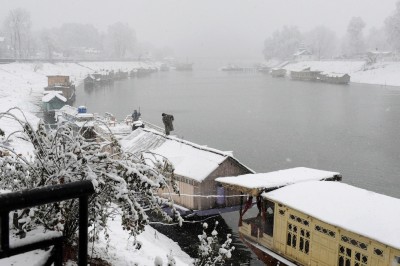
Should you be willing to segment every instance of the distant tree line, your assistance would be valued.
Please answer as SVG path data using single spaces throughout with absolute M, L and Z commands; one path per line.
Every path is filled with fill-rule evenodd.
M 300 48 L 306 49 L 314 54 L 315 59 L 326 59 L 338 57 L 341 58 L 355 58 L 360 57 L 368 51 L 391 51 L 396 53 L 400 53 L 400 0 L 396 5 L 396 9 L 394 13 L 387 17 L 382 28 L 371 28 L 367 34 L 364 33 L 366 24 L 361 17 L 353 17 L 349 21 L 345 35 L 341 38 L 337 37 L 334 31 L 324 26 L 318 26 L 307 32 L 300 32 L 296 26 L 285 26 L 275 32 L 265 40 L 263 52 L 265 59 L 274 59 L 289 60 L 293 58 L 294 53 Z
M 125 23 L 119 22 L 109 25 L 106 31 L 102 32 L 91 24 L 69 23 L 63 24 L 59 27 L 44 29 L 33 31 L 30 13 L 23 8 L 17 8 L 10 11 L 0 27 L 0 58 L 13 58 L 18 59 L 23 58 L 60 59 L 108 59 L 141 58 L 148 57 L 150 53 L 159 56 L 171 55 L 171 49 L 167 48 L 156 49 L 150 45 L 137 42 L 136 34 L 133 28 L 129 25 Z

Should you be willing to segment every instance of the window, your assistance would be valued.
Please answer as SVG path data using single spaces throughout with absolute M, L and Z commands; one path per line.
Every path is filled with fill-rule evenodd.
M 287 244 L 289 246 L 303 253 L 308 254 L 309 254 L 310 246 L 310 231 L 306 229 L 288 222 Z
M 384 253 L 382 249 L 374 248 L 374 254 L 379 256 L 383 257 Z
M 342 234 L 341 240 L 346 243 L 350 244 L 356 247 L 360 248 L 364 250 L 367 250 L 368 246 L 368 245 L 362 242 L 347 236 L 343 235 Z
M 335 238 L 336 234 L 336 233 L 319 225 L 316 225 L 315 228 L 315 230 L 328 236 Z
M 368 264 L 368 256 L 362 253 L 345 246 L 339 245 L 339 258 L 338 265 L 341 266 L 367 266 Z

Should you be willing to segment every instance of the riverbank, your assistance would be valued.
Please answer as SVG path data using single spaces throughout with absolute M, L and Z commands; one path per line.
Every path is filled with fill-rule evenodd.
M 41 101 L 44 89 L 47 85 L 47 75 L 65 75 L 70 76 L 70 80 L 79 85 L 88 74 L 104 70 L 131 70 L 135 68 L 145 68 L 157 66 L 157 63 L 147 62 L 90 62 L 68 63 L 44 63 L 40 62 L 36 63 L 20 63 L 0 64 L 0 113 L 14 107 L 19 107 L 24 113 L 27 118 L 32 124 L 36 124 L 39 120 L 41 109 Z M 19 125 L 11 120 L 0 119 L 0 127 L 5 131 L 6 135 L 14 131 Z M 13 146 L 16 152 L 26 155 L 33 149 L 23 141 L 15 140 Z M 19 111 L 14 113 L 22 118 Z
M 36 125 L 39 120 L 38 115 L 41 110 L 40 104 L 43 93 L 43 89 L 47 84 L 47 75 L 69 75 L 71 79 L 76 85 L 80 84 L 87 74 L 105 69 L 110 70 L 130 70 L 134 68 L 145 67 L 154 67 L 156 63 L 128 62 L 84 62 L 80 63 L 58 63 L 54 64 L 46 63 L 18 63 L 4 64 L 0 65 L 0 112 L 4 112 L 13 107 L 18 107 L 23 111 L 26 118 L 32 125 Z M 133 247 L 133 240 L 128 231 L 122 231 L 120 214 L 113 219 L 109 219 L 109 241 L 102 235 L 99 241 L 91 252 L 97 256 L 108 261 L 112 265 L 154 265 L 154 261 L 157 256 L 165 262 L 167 261 L 167 255 L 170 254 L 174 257 L 178 265 L 189 265 L 193 260 L 174 242 L 149 226 L 147 226 L 145 232 L 138 236 L 137 240 L 143 244 L 139 251 Z M 33 146 L 18 138 L 14 138 L 8 143 L 16 153 L 21 154 L 29 158 L 33 153 Z M 0 128 L 5 132 L 6 136 L 15 131 L 20 130 L 21 126 L 12 119 L 2 118 L 0 121 Z M 23 261 L 34 261 L 33 252 L 22 255 L 22 260 L 15 260 L 14 257 L 7 260 L 6 264 L 20 265 L 24 265 Z M 17 109 L 12 113 L 22 119 L 23 115 Z M 19 262 L 23 264 L 15 263 Z
M 355 83 L 370 84 L 388 86 L 400 86 L 400 62 L 380 62 L 373 64 L 368 64 L 364 61 L 304 61 L 302 62 L 290 63 L 282 67 L 288 71 L 298 71 L 310 67 L 311 70 L 319 70 L 324 72 L 343 73 L 348 73 L 351 77 L 351 82 Z

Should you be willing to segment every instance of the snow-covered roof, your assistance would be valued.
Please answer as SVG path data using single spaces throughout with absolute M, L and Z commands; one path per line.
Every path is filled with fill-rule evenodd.
M 305 49 L 301 50 L 300 50 L 293 54 L 293 56 L 307 55 L 311 55 L 313 54 L 309 51 Z
M 324 75 L 328 77 L 343 77 L 349 74 L 345 73 L 340 73 L 326 72 L 322 72 L 319 74 Z
M 70 106 L 71 105 L 66 105 L 61 108 L 60 108 L 58 112 L 59 114 L 63 113 L 67 114 L 71 116 L 76 116 L 78 113 L 78 108 Z
M 224 161 L 229 157 L 235 160 L 232 156 L 232 152 L 225 152 L 196 144 L 173 136 L 168 136 L 155 130 L 143 128 L 138 128 L 129 135 L 121 140 L 122 148 L 126 151 L 137 155 L 144 151 L 148 151 L 166 158 L 172 163 L 175 169 L 175 174 L 196 180 L 196 181 L 201 182 L 213 172 Z M 153 155 L 144 153 L 145 157 L 149 158 Z M 252 170 L 243 165 L 246 168 L 251 172 L 254 172 Z
M 278 202 L 292 208 L 330 224 L 370 238 L 397 249 L 400 249 L 400 199 L 387 196 L 338 182 L 303 182 L 282 188 L 266 193 L 262 193 L 264 197 L 273 201 Z
M 57 98 L 64 102 L 68 101 L 67 100 L 65 97 L 60 94 L 60 92 L 56 91 L 51 91 L 47 93 L 45 93 L 47 94 L 42 97 L 42 102 L 46 102 L 46 103 L 51 101 L 52 99 Z
M 300 182 L 309 181 L 318 181 L 322 180 L 331 179 L 335 177 L 340 175 L 339 173 L 326 171 L 303 167 L 294 168 L 288 169 L 265 173 L 249 174 L 227 177 L 220 177 L 215 180 L 225 184 L 241 187 L 249 190 L 256 189 L 260 191 L 265 190 L 276 188 Z

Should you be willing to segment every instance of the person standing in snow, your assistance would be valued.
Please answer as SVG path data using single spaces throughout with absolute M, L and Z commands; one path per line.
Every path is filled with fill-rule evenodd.
M 141 113 L 136 110 L 134 110 L 134 113 L 133 111 L 132 116 L 133 122 L 138 121 L 141 115 Z
M 174 130 L 173 125 L 174 118 L 173 115 L 169 115 L 169 114 L 162 113 L 162 120 L 165 127 L 165 131 L 166 135 L 168 135 L 171 133 L 169 132 Z

